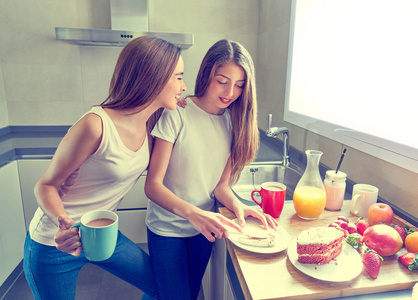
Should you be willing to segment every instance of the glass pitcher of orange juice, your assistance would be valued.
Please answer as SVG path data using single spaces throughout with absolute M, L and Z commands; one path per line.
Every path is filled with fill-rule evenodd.
M 319 171 L 319 160 L 323 153 L 321 151 L 311 150 L 306 150 L 307 160 L 307 165 L 305 171 L 297 185 L 294 192 L 293 199 L 294 207 L 298 216 L 304 219 L 311 220 L 318 218 L 324 210 L 326 202 L 326 193 Z

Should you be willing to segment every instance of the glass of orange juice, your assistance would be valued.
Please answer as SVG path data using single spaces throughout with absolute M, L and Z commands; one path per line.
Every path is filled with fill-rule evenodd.
M 321 151 L 313 150 L 307 150 L 305 152 L 307 156 L 307 165 L 305 171 L 295 189 L 293 197 L 294 208 L 298 216 L 304 219 L 311 220 L 318 218 L 324 210 L 326 203 L 326 193 L 319 171 L 319 162 L 320 158 L 323 153 Z
M 326 195 L 325 191 L 317 187 L 311 186 L 302 186 L 297 188 L 294 192 L 293 201 L 296 212 L 299 217 L 310 220 L 318 218 L 324 210 L 326 202 Z

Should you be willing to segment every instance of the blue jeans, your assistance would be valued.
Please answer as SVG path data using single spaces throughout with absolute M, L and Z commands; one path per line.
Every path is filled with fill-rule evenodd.
M 76 257 L 61 251 L 52 246 L 47 246 L 33 241 L 28 233 L 25 243 L 23 268 L 29 285 L 36 300 L 40 299 L 44 300 L 55 299 L 71 300 L 75 299 L 77 279 L 80 269 L 89 262 L 82 251 L 80 256 Z M 114 253 L 111 258 L 100 262 L 90 262 L 96 265 L 140 289 L 145 293 L 142 299 L 150 299 L 157 298 L 157 294 L 156 287 L 148 254 L 125 236 L 119 232 L 116 248 Z
M 186 299 L 184 300 L 197 299 L 199 292 L 202 279 L 211 254 L 213 244 L 210 242 L 201 234 L 191 237 L 184 238 L 174 237 L 166 237 L 155 234 L 148 229 L 148 246 L 150 254 L 151 263 L 154 271 L 154 275 L 157 286 L 159 299 L 165 300 L 168 299 L 179 300 Z

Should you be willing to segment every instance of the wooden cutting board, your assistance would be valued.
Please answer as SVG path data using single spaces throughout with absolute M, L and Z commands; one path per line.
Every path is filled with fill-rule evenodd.
M 372 279 L 364 269 L 357 278 L 344 282 L 332 282 L 322 281 L 309 276 L 295 268 L 287 256 L 287 250 L 274 254 L 262 254 L 246 251 L 236 246 L 227 239 L 226 243 L 242 289 L 246 299 L 323 299 L 398 290 L 409 289 L 418 281 L 418 270 L 410 271 L 398 262 L 398 257 L 407 251 L 403 247 L 397 254 L 384 258 L 379 275 L 376 279 Z M 350 201 L 345 199 L 342 211 L 324 211 L 317 220 L 308 221 L 300 218 L 296 215 L 292 202 L 286 203 L 278 223 L 290 234 L 291 242 L 295 240 L 300 232 L 311 227 L 327 226 L 340 216 L 345 216 L 353 223 L 359 218 L 351 214 L 349 209 Z M 219 208 L 220 213 L 233 220 L 236 216 L 225 207 Z M 395 215 L 394 224 L 413 226 Z

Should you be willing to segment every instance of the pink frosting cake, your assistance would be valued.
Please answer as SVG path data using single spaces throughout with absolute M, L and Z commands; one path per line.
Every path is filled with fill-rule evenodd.
M 342 248 L 343 232 L 331 227 L 312 227 L 312 228 L 302 231 L 297 238 L 297 246 L 298 260 L 300 263 L 311 264 L 324 264 L 328 263 L 342 252 Z

